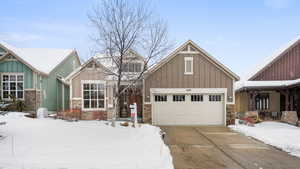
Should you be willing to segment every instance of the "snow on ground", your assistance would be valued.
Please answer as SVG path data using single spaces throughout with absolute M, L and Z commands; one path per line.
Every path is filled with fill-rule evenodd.
M 7 121 L 6 125 L 0 127 L 0 135 L 5 137 L 0 139 L 0 168 L 7 169 L 86 169 L 173 169 L 172 159 L 169 149 L 162 140 L 159 133 L 160 128 L 149 125 L 143 125 L 139 128 L 125 127 L 119 126 L 114 128 L 108 125 L 103 121 L 90 121 L 68 122 L 62 120 L 46 119 L 32 119 L 24 117 L 22 113 L 11 113 L 5 116 L 0 116 L 0 121 Z
M 238 125 L 234 125 L 228 126 L 232 129 L 239 132 L 252 137 L 261 141 L 267 144 L 271 145 L 289 153 L 295 156 L 300 157 L 300 128 L 298 127 L 283 123 L 277 122 L 263 122 L 255 125 L 255 127 L 237 124 Z

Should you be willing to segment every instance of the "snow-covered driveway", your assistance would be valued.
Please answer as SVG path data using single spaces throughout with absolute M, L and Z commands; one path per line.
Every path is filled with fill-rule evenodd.
M 291 154 L 300 157 L 300 128 L 298 127 L 283 123 L 277 122 L 261 122 L 263 123 L 256 124 L 255 127 L 252 127 L 244 125 L 235 125 L 229 126 L 230 128 L 234 130 L 242 133 L 248 136 L 250 136 L 261 141 L 265 143 L 276 147 L 290 153 Z
M 163 142 L 159 134 L 160 129 L 150 125 L 144 125 L 140 128 L 122 127 L 121 126 L 114 128 L 105 124 L 105 122 L 93 121 L 68 122 L 60 120 L 46 119 L 32 119 L 23 117 L 23 115 L 18 113 L 14 113 L 6 116 L 0 116 L 0 121 L 6 121 L 8 124 L 0 127 L 0 135 L 7 136 L 0 140 L 0 168 L 9 169 L 16 169 L 20 168 L 33 169 L 41 168 L 46 169 L 106 169 L 173 169 L 172 160 L 169 149 Z

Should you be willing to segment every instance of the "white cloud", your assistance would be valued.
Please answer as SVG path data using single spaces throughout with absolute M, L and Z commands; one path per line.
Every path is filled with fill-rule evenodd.
M 294 0 L 264 0 L 265 7 L 266 6 L 270 8 L 279 9 L 281 9 L 286 8 L 290 6 L 291 6 Z

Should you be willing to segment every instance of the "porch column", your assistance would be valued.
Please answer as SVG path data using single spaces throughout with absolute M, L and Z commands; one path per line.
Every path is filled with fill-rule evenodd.
M 255 109 L 255 99 L 258 94 L 258 92 L 256 91 L 251 91 L 249 92 L 248 93 L 249 103 L 248 110 L 250 111 L 254 111 Z
M 283 95 L 285 96 L 285 111 L 288 111 L 289 110 L 289 106 L 290 102 L 289 101 L 290 97 L 290 93 L 289 90 L 280 90 L 279 92 Z

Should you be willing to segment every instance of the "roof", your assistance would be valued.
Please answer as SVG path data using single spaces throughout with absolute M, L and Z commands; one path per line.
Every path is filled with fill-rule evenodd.
M 235 91 L 239 91 L 248 89 L 253 88 L 272 88 L 287 87 L 299 84 L 300 83 L 300 79 L 295 79 L 297 80 L 293 80 L 277 81 L 239 81 L 235 83 L 234 88 Z
M 219 66 L 224 72 L 228 74 L 236 80 L 238 80 L 240 79 L 238 75 L 233 72 L 228 68 L 216 59 L 206 51 L 200 47 L 195 43 L 191 40 L 189 40 L 187 41 L 178 47 L 172 52 L 161 60 L 156 64 L 150 68 L 147 72 L 147 74 L 150 74 L 154 72 L 164 65 L 166 63 L 176 56 L 177 53 L 183 49 L 186 45 L 190 44 L 192 45 L 198 50 L 206 56 L 212 62 Z
M 8 50 L 24 61 L 32 67 L 38 71 L 45 74 L 48 74 L 57 66 L 64 60 L 73 52 L 76 50 L 70 49 L 60 49 L 40 48 L 18 48 L 10 45 L 4 42 L 0 42 L 1 45 Z
M 246 75 L 245 80 L 249 80 L 255 78 L 258 74 L 264 70 L 270 65 L 273 63 L 281 56 L 290 49 L 290 48 L 298 43 L 300 43 L 300 35 L 298 35 L 298 36 L 280 48 L 276 51 L 270 56 L 268 57 L 262 62 L 257 65 Z

